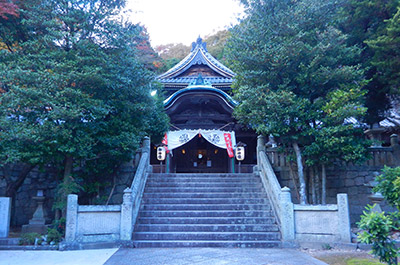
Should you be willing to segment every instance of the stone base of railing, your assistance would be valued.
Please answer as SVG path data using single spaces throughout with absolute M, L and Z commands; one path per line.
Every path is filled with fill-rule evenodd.
M 62 251 L 71 250 L 82 250 L 95 249 L 116 248 L 133 248 L 133 241 L 129 240 L 125 241 L 117 240 L 118 241 L 108 242 L 89 242 L 85 243 L 81 242 L 66 242 L 64 241 L 59 244 L 59 246 L 58 250 Z

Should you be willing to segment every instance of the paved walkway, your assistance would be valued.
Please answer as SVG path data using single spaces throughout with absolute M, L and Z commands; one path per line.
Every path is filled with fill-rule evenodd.
M 281 265 L 318 265 L 327 264 L 297 250 L 289 249 L 268 249 L 246 248 L 243 249 L 235 248 L 150 248 L 140 248 L 136 249 L 119 249 L 104 265 L 170 265 L 190 265 L 194 264 L 199 265 L 220 265 L 224 264 L 235 265 L 264 265 L 268 264 Z
M 14 250 L 0 250 L 0 265 L 100 265 L 104 264 L 109 257 L 115 253 L 119 249 L 115 248 L 113 249 L 104 249 L 88 250 L 66 251 L 48 251 L 36 250 L 32 251 Z
M 125 249 L 117 249 L 112 249 L 83 250 L 73 251 L 0 251 L 0 265 L 102 265 L 170 265 L 182 265 L 186 264 L 207 265 L 235 264 L 246 265 L 264 265 L 268 264 L 281 265 L 319 265 L 324 263 L 306 254 L 296 250 L 290 249 L 263 249 L 247 248 L 243 249 L 235 248 L 151 248 Z

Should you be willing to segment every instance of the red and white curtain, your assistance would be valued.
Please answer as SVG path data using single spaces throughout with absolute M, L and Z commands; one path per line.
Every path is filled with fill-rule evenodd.
M 172 150 L 181 146 L 193 139 L 196 135 L 201 134 L 207 141 L 216 146 L 220 148 L 227 149 L 228 157 L 233 157 L 233 148 L 236 144 L 235 132 L 233 131 L 209 130 L 199 129 L 197 130 L 187 130 L 171 131 L 167 133 L 164 139 L 168 146 L 168 150 Z

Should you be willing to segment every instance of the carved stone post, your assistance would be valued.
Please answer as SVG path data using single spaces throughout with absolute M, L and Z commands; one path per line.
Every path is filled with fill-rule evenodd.
M 398 136 L 397 134 L 392 134 L 390 137 L 391 147 L 393 148 L 393 152 L 394 166 L 400 166 L 400 148 Z
M 78 209 L 78 196 L 74 194 L 69 194 L 68 196 L 67 203 L 66 224 L 66 228 L 65 239 L 67 243 L 71 243 L 75 241 L 76 239 L 77 233 L 77 229 Z
M 294 209 L 293 204 L 291 198 L 290 188 L 284 186 L 281 190 L 281 194 L 280 198 L 281 204 L 281 226 L 282 240 L 287 242 L 294 241 L 295 239 L 295 230 Z
M 258 169 L 260 169 L 260 157 L 259 153 L 261 152 L 265 152 L 266 148 L 265 150 L 265 137 L 263 135 L 259 135 L 257 138 L 257 161 Z
M 351 243 L 351 237 L 350 220 L 348 198 L 347 194 L 341 193 L 343 194 L 337 194 L 338 215 L 339 220 L 338 225 L 338 229 L 341 239 L 341 241 L 347 243 Z
M 144 137 L 142 150 L 142 154 L 146 152 L 149 153 L 150 151 L 150 139 L 147 135 L 146 137 Z
M 120 236 L 120 240 L 132 240 L 133 224 L 132 220 L 133 216 L 133 202 L 132 191 L 129 187 L 124 190 L 123 198 L 123 202 L 121 206 L 121 215 Z

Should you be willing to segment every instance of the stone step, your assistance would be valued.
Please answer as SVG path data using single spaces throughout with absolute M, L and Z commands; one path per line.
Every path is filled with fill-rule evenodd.
M 207 198 L 211 199 L 224 198 L 267 198 L 267 194 L 259 192 L 251 193 L 227 193 L 229 192 L 221 193 L 189 193 L 185 192 L 169 193 L 152 193 L 146 192 L 143 194 L 143 198 Z
M 264 240 L 269 241 L 276 240 L 280 240 L 280 234 L 277 232 L 136 232 L 134 235 L 134 240 L 246 240 L 244 241 L 253 240 Z
M 280 230 L 276 224 L 260 224 L 252 225 L 248 224 L 244 225 L 234 225 L 228 224 L 222 225 L 206 224 L 196 225 L 194 224 L 190 225 L 186 224 L 180 225 L 161 224 L 157 225 L 151 224 L 139 224 L 136 231 L 141 232 L 151 231 L 152 232 L 277 232 Z
M 244 183 L 252 183 L 252 182 L 256 183 L 260 183 L 262 181 L 258 178 L 252 178 L 254 177 L 248 178 L 203 178 L 198 177 L 200 178 L 148 178 L 147 182 L 149 183 L 156 182 L 172 182 L 176 183 L 177 182 L 186 183 L 191 182 L 202 183 L 206 182 L 207 183 L 223 183 L 227 182 Z
M 256 174 L 252 173 L 150 173 L 149 178 L 157 177 L 164 178 L 194 178 L 198 177 L 209 178 L 230 178 L 251 177 L 257 177 Z
M 188 210 L 245 210 L 271 210 L 271 206 L 268 204 L 143 204 L 140 210 L 173 210 L 177 211 Z
M 177 211 L 171 210 L 173 211 L 141 211 L 138 218 L 143 217 L 193 217 L 191 218 L 198 217 L 271 217 L 274 215 L 269 211 L 222 211 L 218 210 L 214 211 L 195 211 L 191 210 L 187 211 Z
M 210 193 L 231 192 L 242 192 L 247 193 L 260 192 L 261 188 L 262 187 L 253 188 L 231 187 L 217 187 L 213 186 L 215 187 L 206 187 L 208 188 L 200 187 L 188 187 L 190 188 L 184 187 L 146 187 L 146 188 L 145 192 L 152 193 L 161 193 L 174 192 L 172 193 L 179 192 L 186 192 L 201 193 L 206 192 Z
M 253 174 L 151 174 L 147 181 L 137 222 L 134 235 L 134 247 L 281 247 L 280 233 L 267 196 L 262 185 L 260 178 Z
M 184 198 L 143 198 L 143 202 L 145 203 L 154 204 L 180 204 L 178 203 L 185 204 L 269 204 L 268 199 L 258 198 L 213 198 L 215 199 L 207 198 L 190 198 L 192 199 L 187 198 L 183 199 Z
M 146 183 L 146 187 L 162 187 L 167 188 L 165 187 L 174 188 L 189 188 L 193 187 L 204 188 L 234 188 L 238 187 L 243 188 L 263 188 L 262 184 L 260 183 L 247 183 L 243 184 L 237 183 L 228 182 L 224 183 L 219 183 L 218 185 L 211 183 L 198 183 L 194 182 L 184 183 L 176 182 L 178 183 L 167 182 L 169 183 L 152 182 Z
M 233 248 L 280 248 L 282 245 L 280 241 L 204 241 L 196 241 L 180 240 L 166 241 L 168 240 L 160 241 L 161 240 L 156 241 L 152 241 L 134 240 L 134 247 L 139 248 L 151 247 L 166 248 L 191 247 L 210 247 Z
M 230 218 L 224 217 L 199 217 L 195 218 L 185 217 L 167 217 L 163 218 L 155 217 L 142 217 L 138 219 L 138 224 L 239 224 L 275 224 L 275 217 L 228 217 Z
M 20 238 L 0 238 L 0 245 L 4 246 L 15 245 L 19 245 Z

